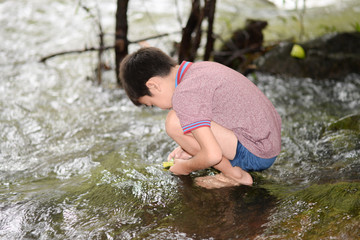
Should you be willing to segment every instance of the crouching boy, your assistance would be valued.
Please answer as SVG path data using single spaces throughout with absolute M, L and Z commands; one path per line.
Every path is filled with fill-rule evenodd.
M 142 48 L 126 57 L 122 62 L 120 68 L 120 77 L 125 91 L 132 102 L 136 105 L 156 106 L 162 109 L 170 109 L 166 121 L 166 132 L 179 146 L 169 154 L 168 160 L 174 158 L 174 164 L 169 170 L 177 175 L 186 175 L 192 172 L 210 167 L 214 167 L 222 173 L 213 176 L 202 177 L 196 179 L 197 184 L 209 188 L 214 188 L 237 185 L 252 185 L 253 180 L 249 172 L 265 170 L 271 166 L 280 152 L 281 144 L 281 118 L 270 101 L 253 83 L 240 73 L 225 66 L 214 62 L 198 62 L 194 63 L 185 61 L 178 65 L 174 60 L 157 48 L 148 47 Z

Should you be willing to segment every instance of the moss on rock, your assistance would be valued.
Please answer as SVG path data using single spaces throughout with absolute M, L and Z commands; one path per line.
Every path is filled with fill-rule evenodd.
M 358 227 L 360 224 L 360 182 L 354 182 L 350 183 L 346 182 L 343 182 L 334 184 L 314 185 L 291 194 L 281 202 L 276 213 L 273 214 L 266 230 L 262 236 L 259 236 L 260 239 L 272 237 L 270 239 L 358 239 L 360 236 L 360 230 Z

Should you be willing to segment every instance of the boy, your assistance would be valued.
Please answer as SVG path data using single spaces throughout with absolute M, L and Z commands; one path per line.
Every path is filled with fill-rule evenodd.
M 166 133 L 180 145 L 168 156 L 168 160 L 174 158 L 174 164 L 169 170 L 177 175 L 187 175 L 194 171 L 213 167 L 222 173 L 216 175 L 197 178 L 196 183 L 201 186 L 208 188 L 215 188 L 238 185 L 252 185 L 253 179 L 248 172 L 265 170 L 271 166 L 280 152 L 281 144 L 281 118 L 271 103 L 261 91 L 249 80 L 238 72 L 215 62 L 203 62 L 193 63 L 184 61 L 180 66 L 172 59 L 160 50 L 152 47 L 142 48 L 126 57 L 122 62 L 120 68 L 120 76 L 125 91 L 132 102 L 136 105 L 156 106 L 162 109 L 170 109 L 166 121 Z

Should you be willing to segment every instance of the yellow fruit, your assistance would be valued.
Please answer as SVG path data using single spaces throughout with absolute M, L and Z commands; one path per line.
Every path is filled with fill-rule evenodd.
M 291 56 L 296 58 L 303 59 L 306 57 L 304 49 L 299 45 L 298 44 L 294 44 L 290 54 Z

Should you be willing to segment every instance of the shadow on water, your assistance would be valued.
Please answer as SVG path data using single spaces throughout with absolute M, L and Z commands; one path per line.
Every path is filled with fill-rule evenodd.
M 276 198 L 269 193 L 266 189 L 259 187 L 251 187 L 243 186 L 209 190 L 200 188 L 193 185 L 193 180 L 189 177 L 182 177 L 182 183 L 179 192 L 183 201 L 180 209 L 177 210 L 181 212 L 174 219 L 175 227 L 181 232 L 186 233 L 186 236 L 196 239 L 242 239 L 253 238 L 263 231 L 263 224 L 266 223 L 271 211 L 276 204 Z

